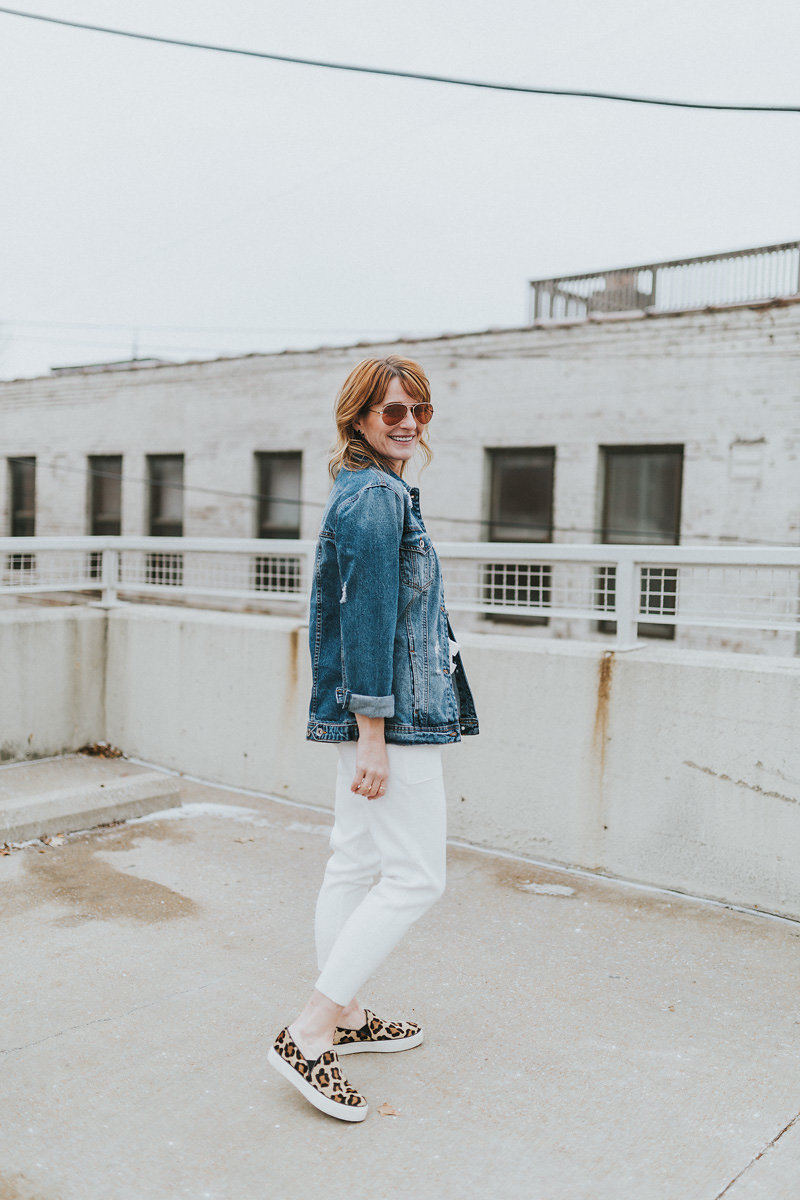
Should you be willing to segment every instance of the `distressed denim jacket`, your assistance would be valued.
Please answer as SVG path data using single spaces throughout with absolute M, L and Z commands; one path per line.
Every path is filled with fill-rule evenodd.
M 409 486 L 397 473 L 370 465 L 358 470 L 342 468 L 334 481 L 322 520 L 316 546 L 309 618 L 309 643 L 312 665 L 312 689 L 306 738 L 331 743 L 359 738 L 355 713 L 384 718 L 384 736 L 387 743 L 409 744 L 458 742 L 462 735 L 478 735 L 479 727 L 473 699 L 446 609 L 440 562 L 421 517 L 418 488 Z

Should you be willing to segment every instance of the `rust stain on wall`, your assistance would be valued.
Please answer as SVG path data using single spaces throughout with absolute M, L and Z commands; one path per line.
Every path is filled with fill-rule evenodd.
M 612 677 L 615 658 L 615 652 L 607 649 L 604 653 L 599 663 L 595 715 L 593 733 L 593 746 L 597 747 L 599 741 L 599 750 L 600 762 L 599 770 L 601 779 L 604 771 Z
M 290 630 L 289 639 L 289 691 L 292 695 L 296 689 L 298 678 L 298 661 L 299 639 L 299 630 L 297 626 Z

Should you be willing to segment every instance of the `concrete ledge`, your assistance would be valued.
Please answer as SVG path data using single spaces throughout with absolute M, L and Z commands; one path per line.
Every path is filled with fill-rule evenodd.
M 800 739 L 800 660 L 760 655 L 651 646 L 620 653 L 595 643 L 463 631 L 459 633 L 482 733 L 445 748 L 449 835 L 473 845 L 800 919 Z M 333 807 L 337 747 L 309 743 L 304 736 L 312 684 L 307 625 L 292 618 L 147 605 L 125 605 L 87 619 L 71 610 L 0 622 L 0 663 L 18 686 L 0 695 L 0 759 L 32 759 L 103 739 L 141 762 L 314 807 Z M 37 779 L 37 795 L 85 781 L 82 776 Z M 0 812 L 4 806 L 4 785 L 21 766 L 0 766 Z M 130 761 L 115 776 L 132 774 Z
M 40 793 L 33 792 L 10 799 L 0 796 L 0 842 L 21 842 L 45 835 L 89 829 L 111 821 L 128 819 L 163 809 L 181 805 L 179 780 L 156 772 L 147 772 L 123 779 L 109 779 L 105 781 L 93 781 Z

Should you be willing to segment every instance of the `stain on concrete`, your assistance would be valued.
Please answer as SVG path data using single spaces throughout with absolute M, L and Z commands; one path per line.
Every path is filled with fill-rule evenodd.
M 31 751 L 24 748 L 21 742 L 7 742 L 0 745 L 0 763 L 7 764 L 19 764 L 36 761 L 40 759 L 69 756 L 75 753 L 74 746 L 55 746 L 50 749 L 42 748 Z M 31 731 L 26 739 L 29 746 L 35 736 Z
M 723 772 L 716 771 L 710 767 L 697 764 L 688 760 L 684 760 L 684 765 L 721 780 L 731 782 L 736 786 L 745 788 L 765 797 L 778 799 L 788 803 L 796 804 L 799 802 L 798 797 L 789 795 L 773 790 L 768 790 L 742 779 L 734 779 L 729 775 Z
M 111 829 L 101 833 L 87 834 L 49 849 L 42 855 L 31 846 L 22 854 L 23 872 L 17 882 L 4 889 L 4 911 L 11 916 L 45 905 L 70 908 L 69 912 L 53 917 L 49 923 L 55 927 L 69 928 L 91 921 L 130 921 L 153 924 L 193 915 L 200 910 L 195 901 L 165 885 L 121 870 L 99 857 L 99 853 L 132 851 L 143 838 L 174 842 L 188 842 L 193 840 L 188 829 L 167 821 Z
M 609 738 L 608 731 L 612 682 L 615 663 L 615 651 L 604 650 L 598 664 L 595 709 L 592 736 L 592 750 L 597 761 L 589 764 L 590 773 L 586 786 L 586 795 L 584 803 L 587 807 L 583 822 L 585 829 L 592 831 L 587 843 L 587 855 L 594 855 L 595 851 L 588 846 L 597 847 L 608 827 L 603 817 L 604 797 L 604 777 L 606 762 L 606 749 Z M 597 867 L 601 865 L 599 858 L 594 858 L 593 865 Z
M 296 687 L 298 678 L 298 663 L 299 631 L 298 627 L 294 627 L 290 630 L 289 637 L 289 666 L 288 679 L 289 689 L 293 692 Z
M 562 895 L 578 893 L 572 885 L 562 892 L 564 876 L 553 872 L 548 872 L 547 868 L 537 867 L 523 863 L 504 862 L 496 865 L 494 871 L 495 883 L 516 890 L 534 892 L 544 889 L 556 889 L 542 894 Z M 532 885 L 535 876 L 535 887 Z
M 285 698 L 279 709 L 280 716 L 275 741 L 275 758 L 273 776 L 273 781 L 269 783 L 270 790 L 283 794 L 289 793 L 291 785 L 289 779 L 293 773 L 287 763 L 287 757 L 294 740 L 294 723 L 297 718 L 297 705 L 299 670 L 299 641 L 300 627 L 293 627 L 289 634 L 289 651 L 287 669 L 287 685 Z
M 611 689 L 615 655 L 614 650 L 605 650 L 599 662 L 595 714 L 593 733 L 593 744 L 596 748 L 599 742 L 599 772 L 601 780 L 604 773 Z
M 0 1176 L 0 1200 L 56 1200 L 55 1194 L 51 1192 L 44 1193 L 38 1186 L 27 1180 L 24 1174 L 16 1173 L 12 1176 Z
M 521 883 L 517 885 L 519 890 L 537 894 L 552 896 L 572 896 L 576 894 L 576 889 L 567 885 L 550 883 L 543 883 L 532 880 L 526 883 Z

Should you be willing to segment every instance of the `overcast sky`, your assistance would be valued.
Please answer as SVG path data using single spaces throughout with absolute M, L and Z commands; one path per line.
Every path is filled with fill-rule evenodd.
M 800 114 L 730 114 L 506 93 L 326 70 L 154 44 L 0 15 L 0 245 L 0 378 L 45 374 L 51 366 L 152 354 L 177 359 L 524 324 L 528 279 L 800 238 Z M 32 0 L 32 12 L 146 32 L 287 54 L 533 85 L 608 90 L 687 99 L 799 104 L 800 9 L 797 0 L 590 0 L 450 0 L 294 1 L 212 0 Z

